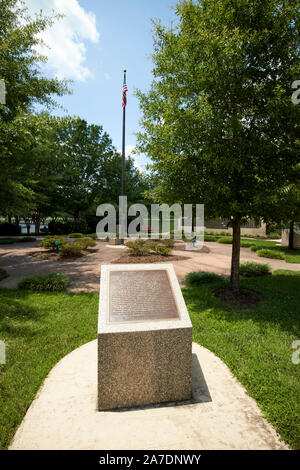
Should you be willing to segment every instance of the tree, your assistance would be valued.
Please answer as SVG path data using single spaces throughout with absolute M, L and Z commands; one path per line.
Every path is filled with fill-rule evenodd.
M 56 139 L 59 144 L 58 153 L 63 166 L 62 172 L 63 180 L 60 190 L 60 200 L 61 210 L 73 216 L 75 221 L 79 218 L 80 214 L 85 212 L 90 208 L 93 203 L 97 193 L 101 192 L 106 183 L 105 167 L 109 161 L 113 158 L 114 150 L 111 140 L 108 134 L 104 132 L 102 126 L 89 124 L 84 120 L 78 117 L 68 117 L 59 119 L 59 124 L 57 128 Z
M 277 195 L 276 199 L 272 198 L 269 204 L 266 202 L 269 206 L 270 217 L 270 221 L 274 223 L 279 224 L 284 227 L 289 229 L 289 233 L 288 248 L 293 251 L 294 247 L 294 235 L 295 225 L 299 224 L 300 220 L 300 189 L 299 178 L 296 184 L 291 184 L 283 188 Z
M 42 42 L 37 35 L 54 22 L 55 18 L 48 18 L 38 15 L 33 19 L 28 18 L 24 3 L 16 0 L 0 0 L 0 78 L 5 80 L 6 94 L 6 105 L 0 104 L 0 212 L 19 214 L 28 206 L 32 196 L 31 190 L 24 184 L 27 173 L 34 162 L 29 153 L 24 159 L 18 150 L 27 144 L 30 137 L 26 130 L 26 119 L 35 104 L 45 105 L 49 107 L 55 105 L 54 95 L 60 96 L 68 92 L 66 81 L 47 78 L 41 74 L 40 65 L 47 59 L 36 52 L 35 47 Z
M 189 1 L 179 2 L 175 10 L 179 20 L 176 28 L 168 29 L 159 23 L 154 23 L 154 80 L 148 93 L 137 92 L 143 114 L 142 124 L 145 130 L 138 135 L 139 149 L 147 153 L 153 160 L 152 170 L 160 179 L 152 194 L 154 198 L 164 202 L 193 203 L 205 203 L 206 215 L 229 219 L 233 230 L 231 274 L 231 288 L 238 293 L 239 287 L 240 234 L 241 223 L 251 218 L 268 220 L 269 214 L 263 201 L 272 199 L 282 188 L 295 181 L 295 169 L 299 159 L 297 135 L 297 124 L 300 109 L 291 102 L 291 84 L 299 71 L 298 37 L 299 31 L 299 20 L 296 1 L 262 0 L 223 0 Z
M 9 168 L 12 163 L 15 169 L 14 175 L 9 177 L 4 185 L 0 185 L 0 197 L 2 201 L 6 201 L 6 211 L 16 216 L 25 214 L 33 220 L 36 226 L 36 230 L 38 234 L 41 219 L 53 214 L 57 208 L 57 204 L 60 187 L 62 183 L 62 162 L 59 157 L 60 146 L 56 139 L 56 134 L 59 120 L 45 112 L 39 115 L 29 114 L 21 114 L 10 123 L 6 123 L 3 130 L 8 132 L 4 139 L 7 145 L 7 157 L 9 161 Z
M 0 0 L 0 47 L 1 51 L 0 60 L 0 78 L 4 79 L 6 88 L 6 104 L 0 106 L 0 121 L 10 121 L 16 117 L 20 110 L 25 111 L 32 111 L 33 105 L 38 104 L 52 106 L 57 104 L 54 99 L 55 94 L 60 96 L 68 92 L 67 81 L 47 78 L 41 74 L 40 65 L 48 60 L 36 51 L 36 46 L 42 44 L 42 40 L 37 35 L 55 22 L 60 16 L 46 17 L 40 13 L 33 19 L 28 16 L 24 1 L 14 0 Z
M 283 201 L 283 204 L 285 204 L 286 214 L 283 220 L 288 224 L 289 230 L 289 237 L 288 248 L 293 251 L 294 247 L 294 237 L 295 223 L 299 224 L 300 220 L 300 185 L 296 186 L 292 186 L 287 189 L 286 196 L 286 200 Z

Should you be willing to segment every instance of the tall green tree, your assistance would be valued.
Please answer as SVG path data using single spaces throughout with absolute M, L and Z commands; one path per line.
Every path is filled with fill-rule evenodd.
M 47 78 L 42 73 L 40 67 L 47 59 L 36 52 L 36 46 L 41 43 L 38 34 L 53 23 L 55 17 L 44 17 L 40 14 L 33 19 L 29 17 L 23 1 L 11 0 L 0 0 L 0 79 L 4 79 L 6 90 L 6 105 L 0 103 L 0 210 L 2 214 L 10 213 L 19 214 L 29 202 L 31 197 L 31 191 L 25 183 L 26 176 L 34 162 L 29 153 L 24 159 L 18 150 L 23 146 L 27 146 L 30 137 L 26 129 L 26 117 L 36 104 L 50 107 L 56 104 L 54 97 L 62 95 L 68 92 L 67 83 L 56 79 Z
M 60 158 L 63 163 L 63 184 L 60 192 L 61 206 L 65 212 L 71 214 L 76 221 L 83 214 L 95 214 L 97 206 L 104 202 L 110 202 L 118 206 L 121 184 L 121 156 L 113 146 L 110 136 L 104 131 L 102 126 L 90 124 L 79 117 L 60 119 L 56 140 L 60 143 Z M 138 202 L 143 199 L 143 193 L 147 188 L 143 177 L 135 167 L 133 159 L 129 157 L 126 161 L 126 192 L 129 204 L 133 202 Z
M 2 168 L 8 177 L 4 184 L 0 185 L 0 201 L 6 201 L 5 209 L 7 214 L 22 215 L 29 215 L 36 224 L 36 232 L 38 232 L 41 219 L 51 215 L 56 211 L 59 198 L 63 166 L 60 157 L 60 145 L 56 138 L 60 120 L 46 113 L 36 114 L 19 114 L 14 120 L 2 126 L 3 132 L 0 136 L 0 141 L 4 142 L 2 150 L 6 158 L 2 160 Z M 9 176 L 10 167 L 14 167 L 14 174 Z M 7 167 L 4 166 L 7 160 Z
M 294 243 L 294 232 L 296 228 L 300 223 L 300 173 L 298 177 L 298 182 L 289 185 L 285 187 L 274 197 L 268 202 L 269 210 L 270 215 L 269 220 L 281 226 L 289 229 L 289 234 L 288 247 L 291 251 L 295 248 Z
M 144 131 L 139 134 L 139 148 L 151 157 L 153 162 L 152 168 L 159 178 L 159 183 L 153 191 L 153 198 L 170 203 L 205 203 L 205 215 L 229 219 L 233 229 L 231 276 L 231 286 L 234 291 L 239 291 L 240 232 L 241 223 L 252 218 L 263 218 L 267 221 L 270 215 L 263 201 L 271 199 L 285 186 L 295 181 L 296 166 L 299 161 L 299 138 L 297 124 L 299 120 L 299 108 L 291 102 L 291 83 L 300 76 L 299 61 L 299 18 L 296 0 L 285 1 L 273 0 L 188 0 L 179 2 L 176 8 L 178 24 L 170 29 L 154 22 L 153 84 L 147 93 L 137 92 L 143 116 Z
M 41 73 L 40 65 L 47 61 L 48 58 L 38 53 L 36 47 L 42 43 L 39 34 L 59 19 L 58 16 L 46 17 L 40 13 L 33 18 L 29 17 L 27 9 L 23 0 L 0 0 L 0 78 L 5 80 L 6 94 L 6 105 L 0 105 L 0 120 L 9 121 L 15 118 L 19 111 L 30 111 L 35 104 L 39 104 L 51 106 L 56 104 L 54 97 L 63 95 L 69 91 L 66 81 L 53 78 L 47 78 Z
M 84 213 L 91 210 L 96 200 L 102 200 L 105 196 L 105 192 L 107 198 L 112 197 L 109 192 L 114 184 L 115 170 L 116 166 L 115 157 L 116 152 L 112 144 L 111 139 L 101 126 L 88 123 L 79 117 L 69 117 L 60 119 L 57 129 L 56 139 L 59 143 L 59 148 L 58 150 L 63 167 L 62 173 L 63 177 L 63 182 L 60 189 L 61 210 L 73 216 L 75 221 Z

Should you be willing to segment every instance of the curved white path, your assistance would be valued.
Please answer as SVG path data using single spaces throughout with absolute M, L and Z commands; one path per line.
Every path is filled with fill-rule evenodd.
M 245 390 L 232 375 L 226 365 L 207 349 L 193 343 L 193 403 L 181 405 L 153 406 L 121 411 L 97 412 L 96 407 L 97 381 L 97 341 L 92 341 L 75 350 L 61 360 L 51 371 L 30 407 L 11 444 L 10 449 L 91 449 L 95 450 L 130 449 L 286 449 L 271 425 L 263 418 L 255 401 L 247 395 Z

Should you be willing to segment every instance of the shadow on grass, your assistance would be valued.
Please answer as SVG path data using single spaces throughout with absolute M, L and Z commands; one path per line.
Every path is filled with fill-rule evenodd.
M 39 293 L 30 291 L 4 288 L 0 288 L 0 334 L 8 333 L 10 336 L 17 337 L 28 338 L 40 334 L 39 329 L 44 327 L 51 312 L 51 306 L 59 299 L 64 305 L 72 298 L 77 295 L 76 293 L 58 292 L 43 292 Z M 90 297 L 93 293 L 80 294 L 81 298 L 86 296 Z M 39 295 L 44 300 L 39 303 Z M 49 298 L 49 304 L 47 301 Z
M 229 283 L 226 281 L 214 283 L 197 287 L 183 289 L 183 293 L 185 300 L 193 314 L 200 315 L 209 311 L 210 315 L 219 320 L 223 320 L 234 322 L 250 319 L 255 322 L 259 322 L 263 324 L 270 323 L 278 324 L 282 330 L 300 334 L 300 272 L 283 271 L 271 276 L 258 277 L 241 280 L 241 287 L 247 289 L 263 294 L 264 299 L 255 308 L 243 310 L 236 307 L 232 307 L 214 296 L 214 291 L 221 287 L 228 287 Z

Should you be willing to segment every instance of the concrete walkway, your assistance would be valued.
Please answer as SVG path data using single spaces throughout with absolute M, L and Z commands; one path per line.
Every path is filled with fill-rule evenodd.
M 263 417 L 255 401 L 248 396 L 244 388 L 237 382 L 223 362 L 208 350 L 194 343 L 193 348 L 193 401 L 179 406 L 174 404 L 143 407 L 122 411 L 96 412 L 97 378 L 97 342 L 93 341 L 82 346 L 63 358 L 51 371 L 29 409 L 11 444 L 10 449 L 91 449 L 95 450 L 128 449 L 200 449 L 288 449 L 281 441 L 272 427 Z
M 192 253 L 184 251 L 176 251 L 176 254 L 184 256 L 191 256 L 189 259 L 180 261 L 173 262 L 174 268 L 179 282 L 182 283 L 184 277 L 188 272 L 197 271 L 208 271 L 223 275 L 230 275 L 232 244 L 223 244 L 215 242 L 205 242 L 205 245 L 210 249 L 210 253 Z M 286 263 L 285 260 L 273 259 L 259 257 L 255 252 L 253 252 L 248 248 L 241 248 L 240 255 L 240 262 L 242 263 L 248 261 L 271 265 L 270 266 L 272 271 L 280 269 L 295 271 L 300 271 L 300 263 Z
M 96 247 L 89 250 L 89 254 L 81 257 L 64 260 L 47 260 L 34 257 L 29 255 L 45 250 L 37 246 L 39 241 L 31 243 L 16 243 L 12 245 L 1 245 L 0 250 L 0 267 L 7 270 L 9 276 L 2 281 L 0 287 L 16 288 L 19 281 L 26 277 L 54 272 L 66 274 L 70 279 L 71 283 L 69 291 L 73 292 L 90 291 L 98 291 L 101 266 L 103 263 L 107 264 L 121 256 L 120 250 L 116 250 L 115 247 L 110 247 L 106 243 L 98 242 Z
M 109 264 L 120 257 L 124 249 L 118 246 L 111 246 L 103 242 L 98 241 L 96 247 L 86 256 L 68 260 L 43 260 L 29 255 L 44 250 L 37 247 L 38 241 L 31 243 L 18 243 L 11 245 L 0 245 L 0 267 L 7 270 L 9 277 L 1 281 L 1 287 L 15 288 L 20 280 L 25 277 L 52 272 L 64 273 L 69 277 L 71 282 L 69 290 L 73 292 L 90 291 L 97 292 L 99 288 L 99 278 L 102 264 Z M 172 261 L 178 279 L 181 284 L 185 275 L 193 271 L 208 271 L 224 275 L 230 275 L 231 255 L 232 246 L 215 242 L 204 242 L 211 252 L 203 253 L 176 250 L 172 253 L 189 258 L 177 261 Z M 283 260 L 260 258 L 248 248 L 241 248 L 241 262 L 252 261 L 269 264 L 273 270 L 280 269 L 299 271 L 300 264 L 287 263 Z

